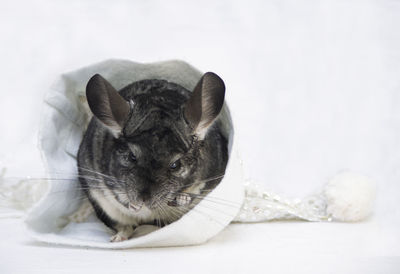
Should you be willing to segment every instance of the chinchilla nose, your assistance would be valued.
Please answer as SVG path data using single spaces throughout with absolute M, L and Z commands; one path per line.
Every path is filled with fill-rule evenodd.
M 145 203 L 151 199 L 151 193 L 150 188 L 146 188 L 144 189 L 140 192 L 140 196 L 143 202 L 145 202 Z

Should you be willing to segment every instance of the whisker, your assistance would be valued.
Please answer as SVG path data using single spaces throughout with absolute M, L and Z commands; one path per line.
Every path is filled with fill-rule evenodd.
M 62 194 L 73 191 L 77 191 L 82 190 L 82 191 L 87 190 L 94 190 L 92 189 L 101 190 L 109 190 L 106 188 L 76 188 L 78 189 L 68 190 L 63 190 L 53 191 L 48 194 L 48 195 L 57 194 Z M 113 190 L 113 192 L 111 193 L 118 194 L 126 194 L 126 192 L 121 190 L 119 191 Z M 106 193 L 103 193 L 103 195 L 106 195 Z
M 106 174 L 93 170 L 83 167 L 78 167 L 78 171 L 79 169 L 81 170 L 92 173 L 93 175 L 97 175 L 103 178 L 106 178 L 115 182 L 127 183 L 125 182 L 127 181 L 120 180 L 113 176 Z M 83 175 L 78 172 L 78 173 L 73 174 L 71 173 L 63 173 L 66 174 L 71 174 L 78 177 L 83 177 L 88 175 Z M 61 172 L 55 172 L 52 174 L 64 174 Z M 96 177 L 92 177 L 90 178 L 94 178 Z
M 200 199 L 203 200 L 214 203 L 215 204 L 221 205 L 229 207 L 238 209 L 239 208 L 242 206 L 235 205 L 222 201 L 215 200 L 204 197 Z
M 77 178 L 59 178 L 45 177 L 29 178 L 11 177 L 7 177 L 3 179 L 11 181 L 13 180 L 21 182 L 27 182 L 32 181 L 30 182 L 45 181 L 73 181 L 78 182 Z M 104 181 L 98 178 L 87 176 L 83 176 L 77 175 L 77 176 L 94 181 L 101 182 L 103 182 Z
M 162 203 L 157 202 L 158 205 L 157 210 L 158 208 L 157 212 L 159 216 L 160 221 L 161 219 L 165 220 L 163 221 L 167 223 L 171 222 L 169 220 L 169 216 L 164 208 L 161 204 Z
M 221 213 L 226 215 L 230 217 L 234 217 L 233 215 L 222 210 L 217 208 L 213 208 L 209 206 L 205 205 L 201 203 L 199 203 L 195 206 L 197 207 L 201 206 L 202 207 L 214 210 Z M 204 200 L 206 200 L 210 202 L 216 203 L 217 204 L 231 207 L 236 209 L 240 209 L 242 207 L 240 206 L 236 206 L 224 203 L 222 203 L 218 201 L 208 200 L 205 198 L 201 199 Z M 186 206 L 186 205 L 181 206 L 181 207 L 185 207 L 190 209 L 190 205 L 191 207 L 190 203 L 189 205 Z
M 223 175 L 219 175 L 214 177 L 212 177 L 205 179 L 193 182 L 193 183 L 185 185 L 185 187 L 189 187 L 199 184 L 205 183 L 216 180 L 220 179 L 224 177 L 224 173 Z
M 90 172 L 97 175 L 111 179 L 115 179 L 115 177 L 109 175 L 96 171 L 83 167 L 79 166 L 81 167 L 78 167 L 78 171 L 80 169 L 85 171 Z
M 209 195 L 205 195 L 188 192 L 184 192 L 173 192 L 172 193 L 177 195 L 180 194 L 187 194 L 194 197 L 201 199 L 207 199 L 211 201 L 217 202 L 226 203 L 226 205 L 239 206 L 243 205 L 242 204 L 237 202 L 228 200 L 218 197 L 214 197 Z
M 197 207 L 202 207 L 216 211 L 229 217 L 235 217 L 235 214 L 231 214 L 224 211 L 220 209 L 211 207 L 200 203 L 200 204 L 197 205 Z
M 221 223 L 220 221 L 206 213 L 199 210 L 197 209 L 199 208 L 192 208 L 190 211 L 192 211 L 205 217 L 208 219 L 212 219 L 213 221 L 217 223 L 223 227 L 225 227 L 225 224 Z M 172 210 L 177 210 L 181 212 L 182 213 L 181 209 L 179 208 L 175 208 Z M 186 214 L 188 211 L 187 211 L 183 214 Z

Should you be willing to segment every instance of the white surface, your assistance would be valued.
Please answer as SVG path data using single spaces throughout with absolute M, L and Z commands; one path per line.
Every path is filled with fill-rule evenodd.
M 391 239 L 384 236 L 384 228 L 373 222 L 362 224 L 307 223 L 301 222 L 253 224 L 235 224 L 230 226 L 211 241 L 204 245 L 188 247 L 140 249 L 124 250 L 106 250 L 59 247 L 35 243 L 26 238 L 18 221 L 9 220 L 2 223 L 0 230 L 3 236 L 2 247 L 7 250 L 3 252 L 0 267 L 1 273 L 139 273 L 302 273 L 316 273 L 320 274 L 331 273 L 398 273 L 400 266 L 399 258 L 393 257 Z
M 369 222 L 358 224 L 271 223 L 255 225 L 233 225 L 209 243 L 200 247 L 122 251 L 109 251 L 60 248 L 31 244 L 13 220 L 1 221 L 0 269 L 2 273 L 41 272 L 44 267 L 50 273 L 72 267 L 85 273 L 95 265 L 103 273 L 120 268 L 136 272 L 179 272 L 234 269 L 238 272 L 248 272 L 247 267 L 258 272 L 344 273 L 398 273 L 400 251 L 398 197 L 400 190 L 400 92 L 400 1 L 224 1 L 201 1 L 195 5 L 185 1 L 117 1 L 2 1 L 0 11 L 1 78 L 0 101 L 0 166 L 8 166 L 8 176 L 41 175 L 39 154 L 33 149 L 43 94 L 58 74 L 111 57 L 147 62 L 171 59 L 184 59 L 202 70 L 214 70 L 226 81 L 227 95 L 243 150 L 247 174 L 270 189 L 291 196 L 304 196 L 319 187 L 340 170 L 348 168 L 366 174 L 378 182 L 378 197 L 375 214 Z

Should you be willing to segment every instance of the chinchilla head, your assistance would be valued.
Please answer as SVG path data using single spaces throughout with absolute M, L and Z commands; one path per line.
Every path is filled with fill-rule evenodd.
M 180 194 L 185 193 L 196 195 L 204 194 L 201 189 L 210 189 L 215 186 L 218 176 L 223 175 L 227 160 L 227 143 L 215 122 L 223 106 L 225 89 L 223 81 L 215 73 L 207 72 L 200 80 L 192 92 L 176 84 L 161 80 L 145 80 L 136 82 L 118 91 L 98 73 L 89 80 L 86 91 L 88 104 L 94 116 L 88 128 L 80 148 L 78 159 L 80 172 L 88 175 L 103 174 L 101 179 L 118 202 L 127 208 L 140 208 L 144 205 L 149 211 L 166 206 L 176 206 Z M 98 180 L 88 182 L 89 186 L 99 185 Z

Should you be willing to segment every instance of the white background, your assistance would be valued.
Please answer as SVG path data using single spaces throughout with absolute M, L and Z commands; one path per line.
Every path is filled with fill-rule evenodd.
M 4 1 L 0 1 L 0 167 L 7 167 L 8 176 L 24 176 L 41 174 L 40 156 L 35 147 L 43 96 L 58 74 L 110 58 L 121 58 L 141 62 L 152 62 L 171 59 L 183 59 L 203 71 L 214 71 L 224 79 L 227 87 L 226 97 L 233 113 L 236 131 L 242 152 L 247 176 L 271 190 L 290 197 L 301 197 L 318 189 L 331 177 L 340 171 L 348 169 L 368 175 L 378 183 L 378 197 L 374 214 L 368 221 L 358 224 L 275 223 L 254 225 L 233 225 L 209 243 L 200 247 L 125 251 L 118 252 L 55 248 L 35 244 L 25 239 L 18 220 L 2 221 L 2 234 L 9 245 L 0 247 L 0 268 L 8 273 L 31 270 L 52 272 L 64 270 L 68 274 L 66 263 L 82 270 L 97 267 L 104 272 L 126 269 L 135 272 L 160 272 L 175 273 L 211 270 L 221 273 L 228 271 L 245 272 L 246 267 L 261 273 L 282 271 L 291 272 L 339 273 L 346 270 L 350 273 L 395 273 L 400 264 L 399 230 L 400 226 L 399 199 L 400 165 L 400 1 L 179 1 Z

